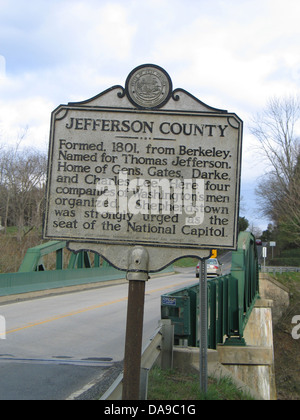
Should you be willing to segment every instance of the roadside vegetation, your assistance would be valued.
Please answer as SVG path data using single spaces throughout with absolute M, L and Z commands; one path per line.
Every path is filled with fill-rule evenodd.
M 47 154 L 31 148 L 25 148 L 21 147 L 22 141 L 27 134 L 27 129 L 20 136 L 15 146 L 10 146 L 4 143 L 0 144 L 0 273 L 13 272 L 17 272 L 28 248 L 38 245 L 42 243 L 42 234 L 41 236 L 45 199 L 45 191 L 47 164 Z
M 252 400 L 252 398 L 238 390 L 229 378 L 224 378 L 218 381 L 212 378 L 209 378 L 208 383 L 208 390 L 207 395 L 200 391 L 199 377 L 196 375 L 186 373 L 184 374 L 175 370 L 166 370 L 164 371 L 157 367 L 154 367 L 150 372 L 149 379 L 148 400 L 177 400 L 181 401 L 192 400 Z
M 32 148 L 21 148 L 21 139 L 15 147 L 0 144 L 0 223 L 2 232 L 8 233 L 10 227 L 14 227 L 17 239 L 21 242 L 24 237 L 32 230 L 36 229 L 40 230 L 42 225 L 45 200 L 44 201 L 46 180 L 47 162 L 47 158 L 46 154 Z
M 300 339 L 294 339 L 292 335 L 292 331 L 295 326 L 292 322 L 293 318 L 300 315 L 300 273 L 285 273 L 276 275 L 275 279 L 280 282 L 288 288 L 290 292 L 290 304 L 284 313 L 278 324 L 274 327 L 274 346 L 275 368 L 275 376 L 278 400 L 300 400 L 300 377 L 299 373 L 300 359 Z
M 280 252 L 277 257 L 271 258 L 269 258 L 268 263 L 269 266 L 283 266 L 296 267 L 300 267 L 300 248 L 295 248 L 297 249 L 288 249 L 280 251 Z
M 17 272 L 21 264 L 28 249 L 32 247 L 36 246 L 42 243 L 41 234 L 41 230 L 33 229 L 29 232 L 29 228 L 23 230 L 23 233 L 21 238 L 18 237 L 18 227 L 10 227 L 6 229 L 8 233 L 0 232 L 0 273 Z
M 183 268 L 190 267 L 196 267 L 197 263 L 198 263 L 198 259 L 197 258 L 193 258 L 189 257 L 187 258 L 183 258 L 179 260 L 177 260 L 174 264 L 175 267 L 179 267 Z

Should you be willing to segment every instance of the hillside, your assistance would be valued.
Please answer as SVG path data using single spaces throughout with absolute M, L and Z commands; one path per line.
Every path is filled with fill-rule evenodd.
M 275 366 L 275 375 L 278 400 L 300 400 L 300 339 L 296 340 L 292 337 L 292 331 L 295 326 L 292 323 L 293 316 L 300 315 L 300 273 L 288 273 L 276 276 L 276 280 L 279 281 L 289 288 L 291 297 L 289 308 L 286 310 L 281 319 L 274 329 L 274 344 Z

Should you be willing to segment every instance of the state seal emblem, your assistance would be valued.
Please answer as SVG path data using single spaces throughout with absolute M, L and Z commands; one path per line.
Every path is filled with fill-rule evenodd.
M 140 66 L 133 70 L 129 75 L 126 81 L 126 87 L 125 87 L 128 98 L 131 102 L 131 103 L 139 108 L 145 109 L 160 108 L 169 100 L 172 93 L 172 82 L 170 77 L 166 71 L 160 67 L 155 65 L 150 64 Z

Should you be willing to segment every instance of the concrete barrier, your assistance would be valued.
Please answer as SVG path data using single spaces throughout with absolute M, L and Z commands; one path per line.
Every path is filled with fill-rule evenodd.
M 220 359 L 220 363 L 226 367 L 235 377 L 243 382 L 256 392 L 263 400 L 277 400 L 276 391 L 274 361 L 273 336 L 272 311 L 272 301 L 268 300 L 259 300 L 253 310 L 250 317 L 245 330 L 244 337 L 247 344 L 245 347 L 240 347 L 219 345 L 217 348 Z

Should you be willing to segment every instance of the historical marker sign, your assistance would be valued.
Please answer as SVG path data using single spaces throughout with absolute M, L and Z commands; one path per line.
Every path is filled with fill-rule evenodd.
M 50 140 L 46 214 L 44 230 L 44 238 L 70 241 L 70 249 L 91 249 L 101 254 L 119 268 L 127 270 L 127 249 L 135 244 L 146 247 L 150 255 L 150 271 L 155 271 L 184 255 L 206 256 L 209 249 L 236 249 L 241 163 L 242 121 L 233 113 L 209 107 L 184 90 L 172 91 L 172 82 L 168 74 L 158 66 L 146 65 L 133 70 L 127 78 L 125 89 L 120 86 L 116 86 L 87 101 L 59 106 L 52 114 Z

